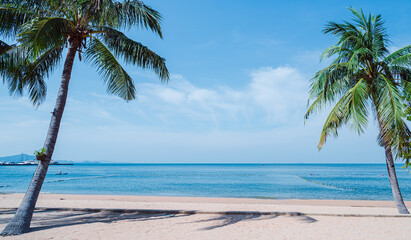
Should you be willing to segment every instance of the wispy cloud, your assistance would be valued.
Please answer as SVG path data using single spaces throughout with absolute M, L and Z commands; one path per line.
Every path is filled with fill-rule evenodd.
M 244 93 L 251 96 L 256 105 L 262 108 L 266 111 L 266 118 L 269 122 L 283 124 L 293 122 L 298 119 L 299 119 L 302 114 L 307 95 L 307 80 L 299 73 L 297 69 L 288 67 L 280 67 L 275 69 L 271 68 L 265 68 L 255 71 L 251 74 L 252 78 L 249 91 Z
M 131 122 L 136 125 L 140 124 L 157 127 L 166 124 L 170 128 L 174 127 L 204 129 L 214 129 L 218 128 L 225 129 L 233 127 L 237 129 L 249 129 L 265 127 L 276 127 L 301 121 L 305 106 L 307 86 L 307 81 L 296 68 L 286 67 L 265 67 L 253 70 L 249 74 L 250 82 L 239 88 L 233 88 L 225 85 L 215 86 L 211 88 L 200 87 L 195 85 L 181 75 L 173 74 L 169 84 L 155 83 L 144 83 L 136 85 L 139 93 L 137 101 L 126 102 L 117 97 L 101 93 L 91 92 L 92 97 L 87 99 L 69 98 L 63 121 L 65 125 L 91 124 L 110 125 L 114 122 Z M 36 111 L 26 97 L 17 100 L 6 98 L 0 106 L 5 111 L 9 111 L 10 106 L 18 110 L 16 114 L 26 111 L 35 112 L 42 115 L 42 121 L 48 121 L 50 115 L 44 114 L 53 108 L 54 99 L 50 99 Z M 23 125 L 29 127 L 34 126 L 37 122 L 27 121 Z
M 181 121 L 198 120 L 203 121 L 204 127 L 213 122 L 214 127 L 232 122 L 248 122 L 251 118 L 253 123 L 258 125 L 263 122 L 269 125 L 280 125 L 292 122 L 302 118 L 303 111 L 305 106 L 307 86 L 307 80 L 301 75 L 297 69 L 289 67 L 280 67 L 278 68 L 267 67 L 254 70 L 250 73 L 250 83 L 240 89 L 235 89 L 225 86 L 218 86 L 214 88 L 202 88 L 194 85 L 189 81 L 180 75 L 173 75 L 170 85 L 146 83 L 138 85 L 140 96 L 138 101 L 134 104 L 140 108 L 147 109 L 156 109 L 157 114 L 161 114 L 164 118 L 168 119 L 168 123 L 175 121 Z

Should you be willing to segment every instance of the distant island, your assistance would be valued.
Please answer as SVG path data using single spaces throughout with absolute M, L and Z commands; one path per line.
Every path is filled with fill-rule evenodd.
M 19 165 L 17 166 L 28 165 L 37 165 L 38 163 L 38 161 L 34 155 L 23 154 L 22 152 L 22 154 L 14 155 L 10 156 L 0 157 L 0 165 L 14 166 Z M 74 165 L 73 163 L 67 162 L 59 162 L 52 160 L 50 163 L 50 165 Z

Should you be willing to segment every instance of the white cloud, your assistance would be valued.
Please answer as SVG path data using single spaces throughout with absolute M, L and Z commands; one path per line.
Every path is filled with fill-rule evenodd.
M 231 128 L 240 129 L 245 128 L 249 129 L 265 127 L 277 127 L 281 125 L 288 125 L 293 122 L 301 122 L 306 100 L 307 82 L 297 69 L 289 67 L 266 67 L 250 71 L 250 82 L 244 86 L 238 89 L 226 86 L 216 86 L 212 88 L 198 87 L 180 75 L 173 74 L 169 84 L 153 83 L 145 83 L 137 85 L 138 93 L 138 100 L 126 103 L 117 97 L 91 91 L 92 98 L 84 99 L 69 97 L 67 107 L 63 120 L 64 125 L 70 124 L 74 125 L 91 123 L 107 125 L 124 121 L 153 126 L 162 126 L 167 125 L 171 128 L 178 127 L 185 129 L 193 128 L 206 130 L 219 128 L 224 129 Z M 7 108 L 10 102 L 27 110 L 34 111 L 27 98 L 22 98 L 16 101 L 9 98 L 5 104 L 0 104 L 0 108 Z M 49 117 L 45 114 L 53 108 L 54 99 L 50 99 L 36 112 L 43 116 L 42 120 L 48 121 Z M 35 126 L 29 121 L 24 124 Z
M 265 109 L 269 122 L 284 124 L 297 119 L 301 118 L 303 109 L 305 105 L 304 104 L 307 98 L 307 82 L 303 76 L 296 69 L 288 67 L 280 67 L 275 69 L 268 67 L 270 68 L 265 68 L 255 71 L 251 74 L 252 78 L 252 82 L 250 85 L 250 94 L 257 105 Z
M 165 101 L 169 103 L 176 104 L 176 105 L 181 104 L 186 100 L 186 96 L 185 93 L 169 88 L 157 88 L 155 94 L 161 98 Z
M 98 118 L 105 119 L 109 119 L 107 120 L 113 119 L 112 115 L 107 111 L 106 110 L 98 109 L 94 109 L 92 112 L 93 115 Z
M 305 105 L 307 88 L 307 80 L 301 75 L 297 69 L 289 67 L 283 67 L 275 68 L 267 67 L 252 71 L 250 74 L 250 83 L 241 89 L 237 90 L 226 86 L 221 86 L 213 88 L 202 88 L 194 85 L 179 75 L 172 76 L 171 83 L 167 85 L 147 83 L 138 86 L 140 94 L 139 101 L 139 107 L 155 109 L 161 114 L 163 118 L 167 118 L 169 123 L 175 117 L 177 122 L 183 119 L 204 121 L 206 125 L 211 121 L 216 126 L 223 122 L 231 121 L 240 122 L 249 119 L 257 120 L 255 124 L 260 124 L 262 119 L 269 125 L 285 124 L 296 119 L 301 119 Z

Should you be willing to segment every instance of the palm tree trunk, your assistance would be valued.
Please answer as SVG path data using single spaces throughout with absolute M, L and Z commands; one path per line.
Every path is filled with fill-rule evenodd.
M 62 117 L 66 102 L 68 91 L 69 81 L 70 81 L 73 64 L 79 44 L 78 40 L 75 39 L 70 42 L 64 66 L 63 72 L 55 106 L 51 119 L 47 136 L 44 146 L 46 149 L 46 158 L 44 161 L 40 161 L 34 174 L 32 180 L 23 200 L 14 216 L 13 217 L 1 233 L 2 236 L 17 235 L 28 232 L 30 229 L 30 225 L 37 200 L 43 183 L 46 176 L 47 171 L 54 149 Z
M 384 148 L 385 152 L 387 169 L 390 183 L 394 199 L 397 209 L 400 214 L 409 214 L 402 197 L 402 195 L 399 187 L 395 169 L 394 161 L 393 158 L 390 144 L 388 144 L 383 138 L 382 140 L 382 144 Z M 384 125 L 381 121 L 380 115 L 379 114 L 377 100 L 376 102 L 377 97 L 373 93 L 372 98 L 375 108 L 380 131 L 380 137 L 384 137 L 385 136 L 384 131 Z M 375 90 L 372 92 L 376 92 Z
M 402 214 L 409 214 L 409 212 L 406 207 L 403 200 L 398 183 L 395 168 L 392 154 L 390 146 L 386 144 L 384 144 L 386 159 L 387 168 L 390 182 L 392 191 L 394 198 L 395 203 L 399 213 Z

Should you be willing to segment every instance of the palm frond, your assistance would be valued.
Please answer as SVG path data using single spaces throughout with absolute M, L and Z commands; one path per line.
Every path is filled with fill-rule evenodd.
M 356 22 L 358 26 L 362 28 L 362 29 L 366 31 L 368 28 L 369 30 L 370 21 L 367 21 L 367 20 L 362 10 L 360 12 L 357 10 L 353 8 L 348 8 L 351 12 L 353 14 L 354 18 L 353 17 L 354 22 Z
M 160 13 L 140 1 L 134 0 L 127 0 L 120 2 L 105 1 L 102 3 L 107 5 L 101 8 L 101 12 L 97 9 L 93 13 L 91 21 L 92 25 L 99 26 L 106 26 L 116 28 L 129 28 L 133 26 L 140 26 L 151 30 L 156 33 L 162 38 L 161 22 L 162 18 Z
M 3 83 L 8 85 L 10 95 L 14 95 L 21 96 L 23 93 L 24 85 L 22 80 L 24 76 L 24 72 L 23 70 L 29 61 L 25 49 L 17 46 L 16 46 L 10 48 L 4 52 L 0 56 L 0 76 L 2 77 Z
M 397 123 L 398 127 L 397 128 L 396 138 L 392 141 L 392 146 L 393 152 L 396 158 L 401 158 L 405 161 L 405 165 L 408 166 L 410 165 L 411 153 L 411 132 L 406 122 L 402 121 Z
M 379 87 L 376 103 L 376 108 L 377 114 L 379 118 L 379 123 L 381 126 L 381 133 L 379 139 L 380 144 L 391 144 L 396 137 L 397 129 L 399 125 L 397 124 L 402 122 L 405 115 L 403 111 L 403 98 L 399 89 L 395 85 L 391 79 L 381 73 L 379 78 L 381 83 Z
M 52 72 L 58 63 L 61 61 L 63 49 L 63 46 L 57 46 L 49 50 L 44 53 L 33 62 L 30 63 L 25 66 L 23 82 L 27 87 L 30 99 L 33 104 L 37 106 L 41 104 L 45 100 L 47 89 L 44 79 L 48 77 Z
M 324 94 L 322 93 L 318 95 L 310 105 L 310 101 L 307 102 L 308 106 L 309 106 L 307 110 L 305 115 L 304 116 L 305 120 L 309 118 L 312 114 L 319 112 L 322 108 L 324 108 L 327 102 L 325 101 Z
M 389 64 L 392 66 L 402 66 L 411 67 L 411 53 L 407 53 L 409 54 L 403 54 L 405 55 L 398 56 L 390 61 Z
M 39 17 L 52 16 L 55 12 L 51 8 L 51 1 L 39 0 L 34 1 L 26 0 L 10 0 L 6 1 L 0 1 L 0 35 L 8 37 L 14 38 L 19 31 L 21 26 L 30 21 L 34 19 Z
M 104 80 L 107 86 L 107 92 L 118 96 L 126 100 L 130 100 L 135 99 L 135 87 L 131 77 L 127 73 L 120 64 L 115 57 L 105 45 L 96 38 L 92 38 L 91 42 L 87 49 L 85 53 L 86 57 L 86 61 L 91 62 L 92 64 L 97 70 Z
M 389 64 L 394 60 L 398 58 L 411 53 L 411 45 L 409 45 L 395 51 L 386 57 L 384 60 L 387 64 Z
M 323 69 L 316 73 L 314 77 L 310 87 L 310 98 L 316 98 L 319 94 L 323 94 L 327 101 L 330 102 L 334 101 L 334 99 L 344 93 L 347 89 L 351 87 L 350 76 L 353 75 L 349 72 L 348 63 L 337 63 L 329 66 Z
M 29 21 L 36 17 L 35 13 L 30 11 L 26 8 L 20 7 L 20 8 L 16 6 L 11 4 L 6 4 L 8 5 L 0 5 L 0 34 L 5 37 L 15 37 L 21 26 L 28 21 Z
M 344 124 L 348 121 L 349 115 L 347 104 L 350 98 L 350 94 L 348 91 L 347 93 L 343 95 L 340 99 L 335 105 L 328 116 L 325 122 L 321 131 L 320 140 L 319 139 L 318 149 L 321 149 L 325 143 L 328 136 L 330 135 L 336 137 L 338 136 L 338 129 Z
M 404 84 L 410 84 L 411 82 L 411 65 L 410 67 L 396 66 L 390 66 L 386 68 L 384 68 L 384 72 L 388 75 L 390 75 L 394 80 L 396 84 L 401 84 L 403 88 L 405 88 Z
M 161 57 L 140 43 L 133 40 L 127 37 L 123 33 L 111 28 L 105 27 L 100 29 L 104 31 L 104 33 L 100 34 L 103 40 L 107 45 L 109 49 L 113 51 L 115 55 L 121 57 L 126 63 L 130 63 L 138 66 L 144 68 L 152 69 L 159 77 L 163 81 L 169 81 L 169 73 L 165 63 L 165 59 Z
M 58 17 L 52 17 L 50 18 L 44 18 L 36 19 L 30 22 L 26 23 L 23 27 L 18 39 L 21 45 L 26 47 L 30 47 L 32 55 L 35 58 L 43 52 L 55 47 L 63 45 L 66 41 L 69 34 L 75 31 L 74 23 L 64 18 Z
M 45 99 L 47 90 L 44 78 L 48 77 L 60 60 L 61 60 L 63 48 L 61 45 L 47 51 L 33 61 L 30 61 L 30 57 L 27 54 L 28 50 L 21 46 L 17 46 L 12 48 L 0 56 L 0 74 L 3 78 L 3 81 L 8 84 L 10 94 L 19 96 L 23 95 L 24 91 L 27 90 L 30 99 L 34 106 L 39 106 Z
M 360 134 L 363 133 L 368 121 L 367 119 L 368 115 L 368 105 L 367 105 L 370 95 L 370 91 L 369 87 L 364 79 L 360 79 L 354 87 L 348 91 L 350 98 L 348 102 L 348 106 L 350 113 L 349 115 L 350 117 L 351 128 L 356 131 Z

